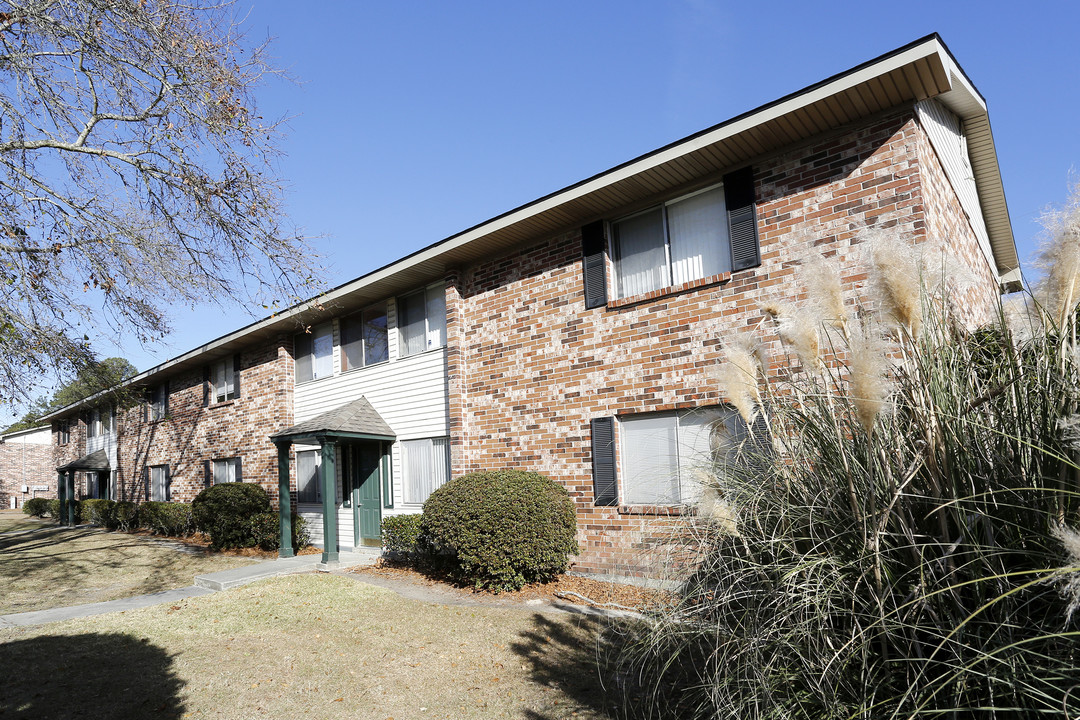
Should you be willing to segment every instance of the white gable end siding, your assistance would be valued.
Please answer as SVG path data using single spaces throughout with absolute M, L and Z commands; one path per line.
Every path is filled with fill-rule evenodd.
M 441 348 L 401 358 L 399 352 L 395 301 L 388 302 L 388 338 L 389 362 L 341 373 L 340 323 L 334 320 L 334 376 L 297 384 L 294 393 L 294 423 L 303 422 L 363 396 L 395 432 L 398 441 L 449 435 L 449 412 L 446 372 L 446 350 Z M 419 506 L 404 506 L 401 442 L 395 442 L 391 449 L 391 469 L 394 508 L 383 508 L 383 516 L 419 512 Z M 321 506 L 305 504 L 297 508 L 307 521 L 313 543 L 322 544 Z M 351 542 L 353 533 L 352 508 L 339 508 L 339 536 L 342 547 L 346 547 L 346 535 Z
M 973 229 L 988 263 L 997 272 L 989 237 L 978 196 L 974 174 L 968 155 L 967 142 L 960 119 L 935 99 L 921 101 L 916 104 L 918 118 L 938 155 L 947 176 Z

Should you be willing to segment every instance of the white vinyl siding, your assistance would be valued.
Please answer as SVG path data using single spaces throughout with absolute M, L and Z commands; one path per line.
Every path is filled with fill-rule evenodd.
M 445 373 L 445 348 L 402 359 L 394 357 L 397 347 L 395 332 L 391 321 L 390 346 L 393 362 L 385 363 L 356 372 L 345 373 L 319 382 L 297 385 L 294 395 L 294 422 L 300 423 L 363 396 L 367 399 L 394 432 L 398 441 L 449 436 L 447 388 Z M 394 509 L 384 509 L 384 515 L 417 511 L 415 507 L 403 509 L 401 442 L 394 442 L 391 449 L 391 472 Z
M 612 222 L 613 249 L 619 297 L 629 297 L 731 271 L 731 255 L 723 187 L 713 187 Z
M 627 505 L 664 506 L 691 504 L 699 499 L 703 480 L 707 479 L 718 461 L 723 459 L 724 451 L 735 443 L 738 430 L 736 412 L 729 408 L 715 407 L 677 413 L 657 413 L 619 418 L 621 441 L 620 463 L 623 480 L 622 497 Z
M 217 459 L 213 461 L 213 484 L 238 482 L 242 482 L 242 465 L 241 458 L 235 458 Z
M 961 120 L 938 101 L 931 99 L 916 103 L 919 119 L 939 159 L 986 258 L 992 268 L 996 268 L 969 155 L 967 140 Z
M 402 467 L 402 483 L 405 503 L 414 505 L 423 504 L 434 490 L 442 486 L 448 480 L 450 463 L 449 450 L 449 438 L 442 437 L 401 441 Z

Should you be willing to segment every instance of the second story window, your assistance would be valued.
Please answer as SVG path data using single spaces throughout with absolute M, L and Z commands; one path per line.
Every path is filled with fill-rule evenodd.
M 69 421 L 65 420 L 58 421 L 57 432 L 57 445 L 67 445 L 70 441 L 70 426 Z
M 88 438 L 94 438 L 113 433 L 114 416 L 112 408 L 107 409 L 95 409 L 91 411 L 87 425 L 87 434 Z
M 732 269 L 729 234 L 723 187 L 713 187 L 612 222 L 612 240 L 619 297 L 630 297 L 716 275 Z
M 404 357 L 444 346 L 446 342 L 446 307 L 444 286 L 440 283 L 397 299 L 397 322 L 399 338 L 399 356 Z
M 333 325 L 327 324 L 315 328 L 309 333 L 296 334 L 294 341 L 295 373 L 297 383 L 333 376 Z
M 149 420 L 154 421 L 164 419 L 168 411 L 168 386 L 166 382 L 156 386 L 151 389 L 149 409 Z
M 239 397 L 239 369 L 236 357 L 230 355 L 213 364 L 210 369 L 211 397 L 214 402 L 223 402 Z
M 356 313 L 341 320 L 342 369 L 346 370 L 368 366 L 386 361 L 388 357 L 387 322 L 387 312 L 385 303 L 367 309 L 360 313 Z

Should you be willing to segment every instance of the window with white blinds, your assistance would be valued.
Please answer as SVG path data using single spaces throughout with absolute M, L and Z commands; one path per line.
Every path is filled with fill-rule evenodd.
M 731 250 L 723 187 L 716 186 L 612 222 L 613 246 L 619 297 L 629 297 L 731 271 Z
M 448 437 L 440 437 L 401 441 L 402 460 L 404 481 L 403 486 L 405 504 L 423 504 L 433 491 L 443 485 L 449 478 L 450 470 L 449 441 Z
M 298 490 L 297 503 L 321 503 L 321 488 L 319 468 L 320 464 L 320 451 L 297 451 L 297 482 Z
M 621 468 L 624 504 L 633 505 L 662 506 L 692 504 L 699 499 L 703 482 L 715 472 L 715 463 L 725 460 L 727 453 L 739 439 L 738 413 L 728 407 L 712 407 L 677 413 L 657 413 L 619 418 L 621 441 Z

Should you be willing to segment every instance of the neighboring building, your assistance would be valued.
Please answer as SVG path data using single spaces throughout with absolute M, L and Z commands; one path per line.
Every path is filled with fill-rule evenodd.
M 727 336 L 760 323 L 760 301 L 797 298 L 793 269 L 807 256 L 826 255 L 840 262 L 848 291 L 860 287 L 866 276 L 855 247 L 860 228 L 885 228 L 900 241 L 946 246 L 974 280 L 964 299 L 971 323 L 988 320 L 1000 291 L 1016 286 L 1018 263 L 984 101 L 935 35 L 492 219 L 265 320 L 249 325 L 134 377 L 125 386 L 144 389 L 144 400 L 122 411 L 94 445 L 85 439 L 95 399 L 65 408 L 48 419 L 72 424 L 64 464 L 114 480 L 116 498 L 189 500 L 207 484 L 243 479 L 262 484 L 277 499 L 284 490 L 321 541 L 330 532 L 325 558 L 334 560 L 336 548 L 378 543 L 379 520 L 389 514 L 418 512 L 431 490 L 463 472 L 511 466 L 541 471 L 565 485 L 576 503 L 582 552 L 575 569 L 612 575 L 640 572 L 656 525 L 694 505 L 692 469 L 734 420 L 709 375 Z
M 0 435 L 0 508 L 10 509 L 22 507 L 26 500 L 34 498 L 56 498 L 57 477 L 52 446 L 52 433 L 48 425 Z

